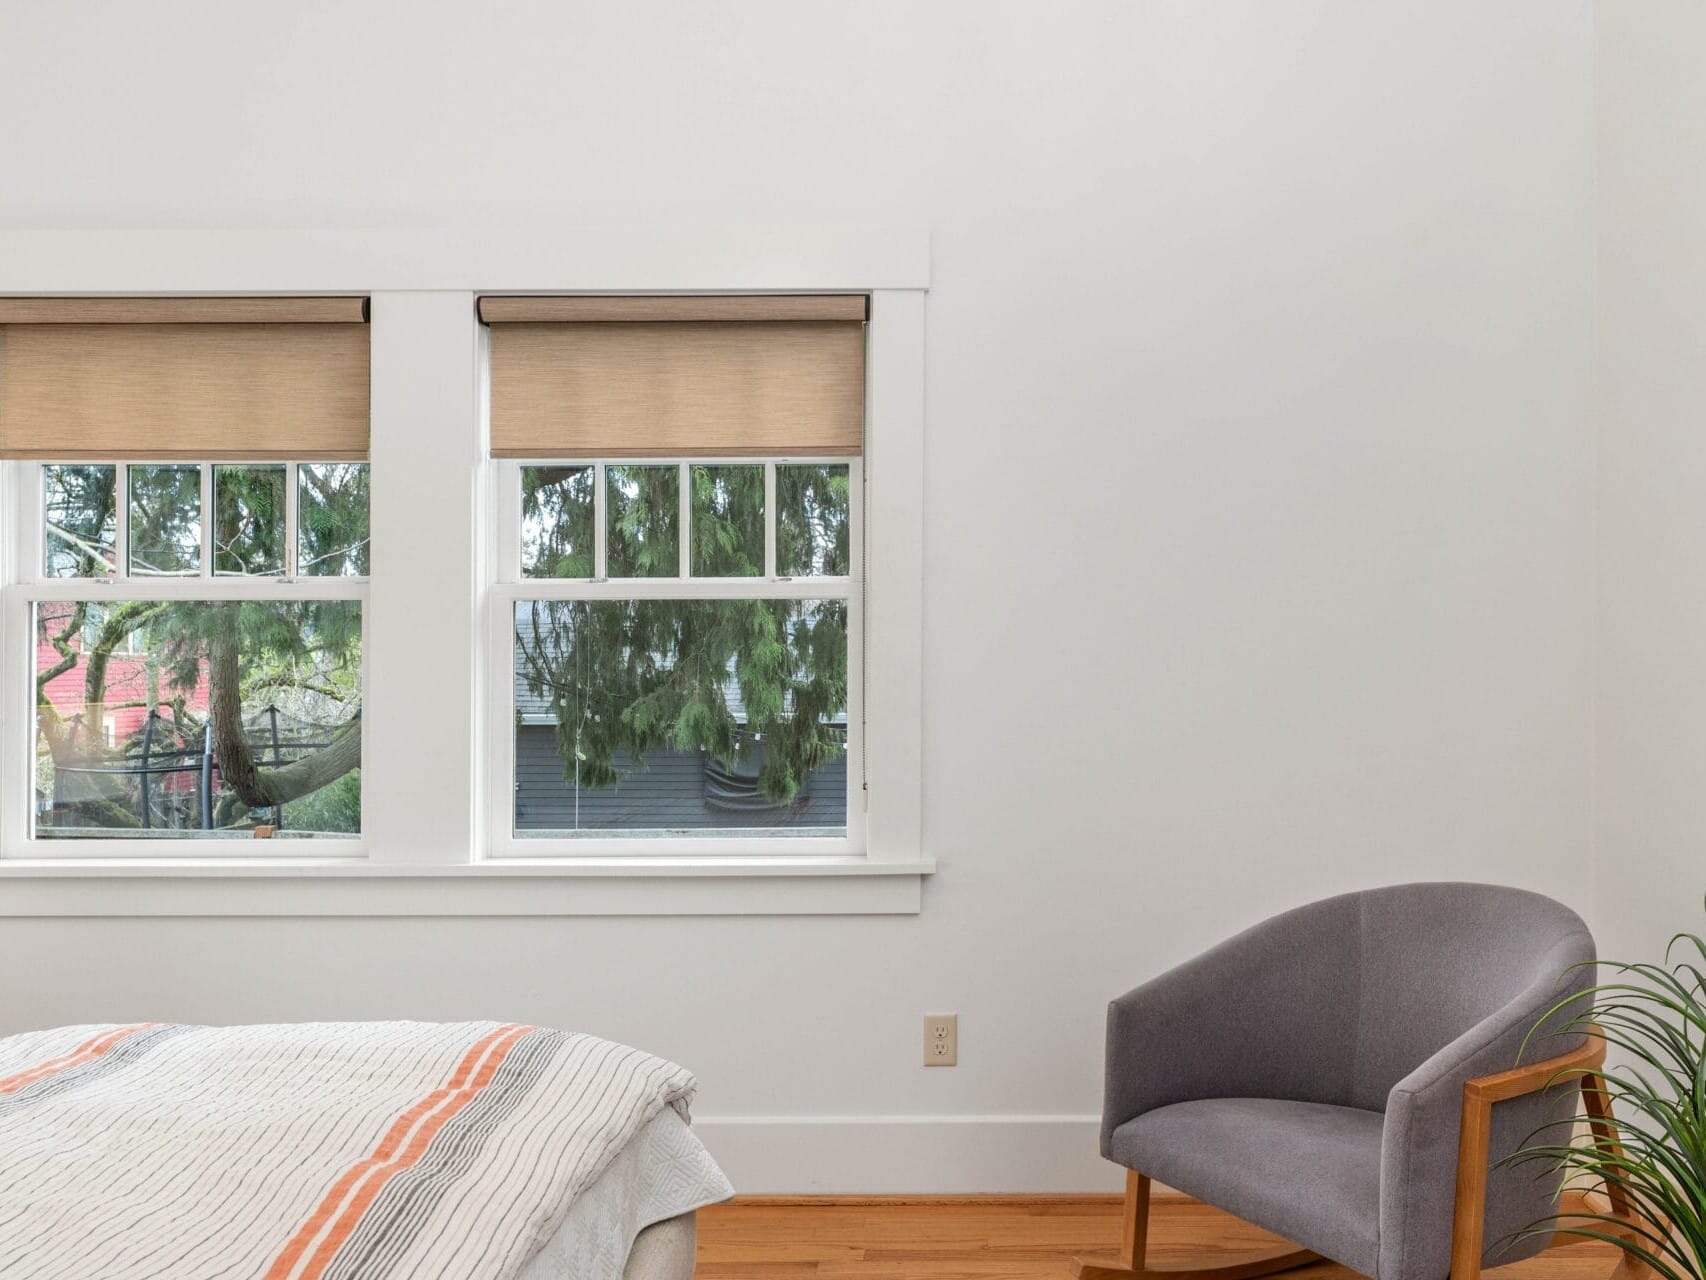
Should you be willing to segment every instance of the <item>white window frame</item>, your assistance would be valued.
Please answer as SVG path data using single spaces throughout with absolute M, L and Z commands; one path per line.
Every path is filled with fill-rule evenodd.
M 924 849 L 922 718 L 924 323 L 930 261 L 928 229 L 916 226 L 647 225 L 642 221 L 586 228 L 548 225 L 439 229 L 127 231 L 14 231 L 0 234 L 0 295 L 125 296 L 366 294 L 371 300 L 373 577 L 364 609 L 363 856 L 326 857 L 318 840 L 256 854 L 242 841 L 199 841 L 182 856 L 42 857 L 41 844 L 21 848 L 13 808 L 32 754 L 30 734 L 12 731 L 15 716 L 30 714 L 33 650 L 22 652 L 37 556 L 21 547 L 18 463 L 0 464 L 0 563 L 0 621 L 6 637 L 0 686 L 0 916 L 259 916 L 912 914 L 935 864 Z M 864 457 L 866 830 L 863 854 L 517 858 L 492 857 L 490 809 L 511 804 L 491 794 L 489 678 L 496 466 L 487 460 L 486 334 L 473 309 L 479 294 L 866 293 L 871 297 Z M 280 591 L 277 580 L 195 579 L 201 598 Z
M 232 835 L 182 838 L 148 836 L 41 838 L 34 833 L 34 686 L 37 643 L 32 610 L 39 603 L 64 601 L 255 600 L 286 602 L 353 600 L 361 602 L 364 634 L 362 672 L 365 705 L 368 576 L 297 576 L 295 543 L 298 466 L 319 464 L 321 459 L 305 458 L 281 464 L 214 456 L 195 460 L 145 458 L 16 462 L 8 466 L 6 508 L 15 512 L 12 533 L 17 562 L 4 613 L 5 636 L 0 636 L 0 660 L 10 677 L 0 699 L 5 741 L 0 742 L 0 847 L 13 857 L 59 861 L 250 858 L 264 861 L 285 858 L 360 859 L 368 852 L 365 836 L 259 840 Z M 62 465 L 115 465 L 114 570 L 99 577 L 56 577 L 45 574 L 43 468 Z M 214 520 L 213 489 L 215 467 L 283 466 L 287 490 L 284 572 L 276 575 L 250 576 L 213 573 Z M 196 574 L 132 576 L 129 572 L 128 521 L 130 468 L 154 466 L 195 466 L 200 468 L 200 565 Z
M 487 859 L 537 859 L 591 857 L 798 857 L 804 855 L 864 856 L 865 852 L 864 613 L 864 490 L 862 461 L 858 456 L 757 458 L 707 455 L 681 459 L 608 457 L 496 460 L 493 545 L 496 573 L 490 596 L 490 631 L 487 648 L 490 779 L 485 790 L 490 797 Z M 560 838 L 519 836 L 514 831 L 515 751 L 513 617 L 516 603 L 529 600 L 651 600 L 834 599 L 848 603 L 847 815 L 845 836 L 653 835 Z M 594 467 L 594 576 L 585 580 L 522 576 L 520 488 L 523 468 L 534 465 Z M 850 469 L 849 575 L 790 577 L 776 573 L 776 467 L 788 465 L 845 465 Z M 763 466 L 765 470 L 764 574 L 739 577 L 697 577 L 690 575 L 692 466 Z M 678 569 L 675 577 L 613 578 L 606 574 L 608 533 L 606 467 L 675 465 L 680 503 Z

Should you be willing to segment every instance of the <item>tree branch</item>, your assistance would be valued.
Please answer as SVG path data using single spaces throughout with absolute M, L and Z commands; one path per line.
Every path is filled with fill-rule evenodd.
M 360 765 L 362 735 L 359 716 L 335 736 L 327 746 L 289 764 L 263 767 L 256 760 L 242 723 L 241 671 L 235 619 L 227 616 L 220 621 L 209 643 L 209 717 L 221 780 L 250 808 L 265 808 L 283 804 L 316 791 Z

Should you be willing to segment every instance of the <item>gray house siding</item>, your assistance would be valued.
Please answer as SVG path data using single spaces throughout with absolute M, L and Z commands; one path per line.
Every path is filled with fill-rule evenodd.
M 582 788 L 577 799 L 575 782 L 566 779 L 552 726 L 524 724 L 518 728 L 516 743 L 516 831 L 777 828 L 843 828 L 846 822 L 847 772 L 845 757 L 811 774 L 792 805 L 780 808 L 767 805 L 733 808 L 711 803 L 707 796 L 707 762 L 703 753 L 655 749 L 647 754 L 644 769 L 634 769 L 632 758 L 619 754 L 616 767 L 625 775 L 613 788 Z

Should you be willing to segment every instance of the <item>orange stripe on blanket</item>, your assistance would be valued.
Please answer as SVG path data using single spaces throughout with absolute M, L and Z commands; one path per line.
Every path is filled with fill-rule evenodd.
M 318 1280 L 336 1252 L 358 1226 L 363 1214 L 391 1178 L 418 1162 L 440 1129 L 477 1097 L 490 1082 L 514 1045 L 535 1027 L 507 1023 L 482 1038 L 467 1051 L 447 1084 L 428 1094 L 394 1121 L 371 1155 L 351 1166 L 337 1181 L 266 1272 L 266 1280 Z M 296 1265 L 317 1240 L 318 1245 L 299 1273 Z
M 21 1072 L 0 1079 L 0 1095 L 14 1093 L 37 1081 L 99 1058 L 125 1039 L 138 1033 L 160 1025 L 156 1023 L 130 1025 L 99 1034 L 65 1054 L 45 1061 Z

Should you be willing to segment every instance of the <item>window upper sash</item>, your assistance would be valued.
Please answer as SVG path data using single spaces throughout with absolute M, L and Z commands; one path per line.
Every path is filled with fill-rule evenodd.
M 487 297 L 480 299 L 480 318 L 491 326 L 491 453 L 499 457 L 856 457 L 863 447 L 866 295 L 765 296 L 727 297 Z
M 366 298 L 0 298 L 0 457 L 67 461 L 147 459 L 362 460 L 368 456 L 370 375 Z

